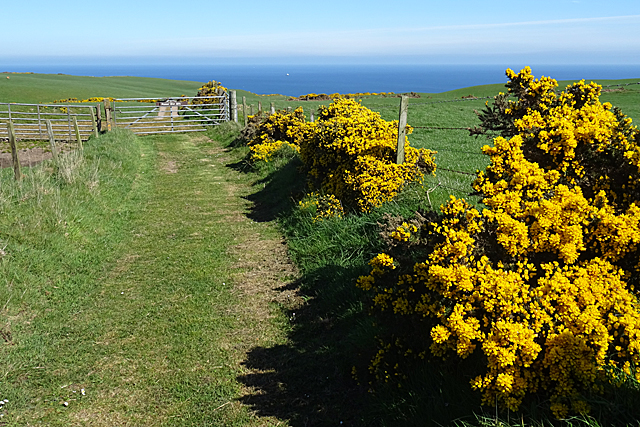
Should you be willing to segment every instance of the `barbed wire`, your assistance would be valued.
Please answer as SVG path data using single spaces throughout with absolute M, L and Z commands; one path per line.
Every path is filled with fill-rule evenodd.
M 462 151 L 458 150 L 440 149 L 432 147 L 430 148 L 439 153 L 443 152 L 448 153 L 466 154 L 480 156 L 484 156 L 483 152 L 477 151 L 478 152 L 472 151 Z
M 426 126 L 410 126 L 414 129 L 418 129 L 439 130 L 460 130 L 471 131 L 472 127 L 446 127 Z
M 467 172 L 450 169 L 438 166 L 437 165 L 436 170 L 442 170 L 455 173 L 472 176 L 476 176 L 476 174 L 474 173 Z
M 424 102 L 409 102 L 409 105 L 421 105 L 438 104 L 443 103 L 462 102 L 471 101 L 484 100 L 495 99 L 496 95 L 492 96 L 484 97 L 476 97 L 464 98 L 448 100 L 444 100 Z
M 640 84 L 640 82 L 633 82 L 629 83 L 619 84 L 606 85 L 602 85 L 602 88 L 615 87 L 620 87 L 634 85 Z
M 437 187 L 440 187 L 455 191 L 457 191 L 463 193 L 469 193 L 468 189 L 466 190 L 456 188 L 448 186 L 439 182 Z

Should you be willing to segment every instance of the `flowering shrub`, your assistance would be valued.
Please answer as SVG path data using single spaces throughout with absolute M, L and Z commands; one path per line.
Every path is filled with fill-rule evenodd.
M 558 83 L 549 78 L 534 79 L 528 67 L 517 73 L 507 69 L 509 93 L 516 96 L 516 101 L 501 100 L 483 112 L 484 127 L 503 134 L 482 150 L 491 159 L 486 171 L 479 173 L 472 187 L 483 197 L 484 210 L 473 207 L 463 200 L 451 197 L 437 220 L 420 218 L 411 222 L 397 220 L 383 232 L 390 249 L 371 260 L 371 273 L 358 279 L 358 286 L 372 294 L 372 309 L 407 343 L 401 344 L 419 357 L 477 357 L 485 366 L 470 383 L 473 388 L 482 391 L 485 404 L 496 403 L 515 411 L 527 395 L 538 392 L 548 393 L 553 413 L 558 417 L 590 411 L 583 394 L 603 391 L 605 383 L 619 384 L 625 375 L 640 379 L 640 308 L 636 293 L 640 268 L 640 193 L 635 183 L 640 179 L 640 133 L 621 112 L 599 101 L 600 86 L 579 81 L 558 95 L 554 90 Z M 388 343 L 372 361 L 372 371 L 379 377 L 388 378 L 389 364 L 380 356 L 390 352 Z
M 366 211 L 394 198 L 406 182 L 419 181 L 423 178 L 423 171 L 435 171 L 434 152 L 410 147 L 406 138 L 405 164 L 395 164 L 398 121 L 390 122 L 381 119 L 379 115 L 351 99 L 337 99 L 327 107 L 320 107 L 315 128 L 311 138 L 304 138 L 300 143 L 300 155 L 307 168 L 312 187 L 326 194 L 333 194 L 347 207 Z
M 254 161 L 268 161 L 271 156 L 278 150 L 284 146 L 288 146 L 298 153 L 301 142 L 306 138 L 310 138 L 315 127 L 314 123 L 306 122 L 302 107 L 298 107 L 297 109 L 290 113 L 286 111 L 277 111 L 269 116 L 259 115 L 249 117 L 249 127 L 253 128 L 251 136 L 248 143 L 251 151 L 251 159 Z
M 304 199 L 299 202 L 299 208 L 304 211 L 309 211 L 313 216 L 313 222 L 321 221 L 326 218 L 341 218 L 345 215 L 340 201 L 333 195 L 321 195 L 315 192 L 307 194 Z
M 393 92 L 386 92 L 374 93 L 366 92 L 364 93 L 354 93 L 342 94 L 338 93 L 326 94 L 325 93 L 319 94 L 312 93 L 300 96 L 296 98 L 291 98 L 300 101 L 325 100 L 337 99 L 344 98 L 354 98 L 364 96 L 391 96 L 396 94 Z
M 77 98 L 71 98 L 56 100 L 53 101 L 53 103 L 77 103 L 98 102 L 103 102 L 104 99 L 108 99 L 109 101 L 122 102 L 124 101 L 118 100 L 110 97 L 105 98 L 101 97 L 90 97 L 90 98 L 82 100 L 78 100 Z
M 214 80 L 207 83 L 200 88 L 197 93 L 195 97 L 201 97 L 220 96 L 229 90 L 225 87 L 223 87 L 221 83 Z M 220 100 L 213 98 L 208 99 L 204 98 L 202 99 L 193 99 L 191 103 L 195 105 L 210 104 L 218 104 Z

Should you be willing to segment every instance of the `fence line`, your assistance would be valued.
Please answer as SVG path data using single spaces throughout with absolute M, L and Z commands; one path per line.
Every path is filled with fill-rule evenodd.
M 76 105 L 42 104 L 0 103 L 0 139 L 9 140 L 9 123 L 13 123 L 15 139 L 38 140 L 48 140 L 49 136 L 46 129 L 46 121 L 50 120 L 55 139 L 71 142 L 77 142 L 88 139 L 91 135 L 97 134 L 98 130 L 94 105 Z M 76 119 L 80 141 L 75 130 L 74 118 Z

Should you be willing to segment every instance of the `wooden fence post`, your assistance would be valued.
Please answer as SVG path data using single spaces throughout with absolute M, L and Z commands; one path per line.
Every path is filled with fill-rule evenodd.
M 102 109 L 100 104 L 98 103 L 96 106 L 96 126 L 98 130 L 98 132 L 102 132 Z
M 106 123 L 105 127 L 105 131 L 110 131 L 111 129 L 111 107 L 110 102 L 108 98 L 105 98 L 103 102 L 104 103 L 105 115 L 105 119 Z
M 58 164 L 58 154 L 55 142 L 55 137 L 50 120 L 46 120 L 47 130 L 49 137 L 50 141 L 50 145 L 52 153 L 52 156 L 57 166 Z
M 259 115 L 262 111 L 262 103 L 259 99 L 258 104 L 258 113 Z
M 83 150 L 83 147 L 82 140 L 77 120 L 77 116 L 73 115 L 73 124 L 75 133 L 76 141 L 78 145 L 78 150 Z
M 237 99 L 237 95 L 235 90 L 232 90 L 230 96 L 230 101 L 231 107 L 230 105 L 230 110 L 233 116 L 232 115 L 232 120 L 237 123 L 238 122 Z
M 93 107 L 90 107 L 89 110 L 91 115 L 92 125 L 92 130 L 95 137 L 98 137 L 98 123 L 96 118 L 96 114 L 94 112 Z
M 275 114 L 275 104 L 276 103 L 272 102 L 270 104 L 270 112 L 271 114 Z
M 246 127 L 248 123 L 247 113 L 246 96 L 243 96 L 242 100 L 243 102 L 243 112 L 244 126 Z
M 292 108 L 291 107 L 287 107 L 287 113 L 291 113 L 292 112 Z
M 15 132 L 13 123 L 9 120 L 8 126 L 8 130 L 9 142 L 11 147 L 12 155 L 12 161 L 13 163 L 15 180 L 17 181 L 21 179 L 22 177 L 19 160 L 16 142 Z
M 109 102 L 110 107 L 111 121 L 111 129 L 114 130 L 116 129 L 116 121 L 115 102 L 116 102 L 114 99 L 113 103 Z M 172 112 L 172 116 L 173 118 L 173 114 Z
M 408 97 L 403 95 L 401 98 L 398 129 L 397 154 L 397 164 L 403 164 L 405 159 L 405 142 L 407 121 L 408 107 Z
M 251 103 L 249 106 L 249 115 L 253 116 L 253 106 Z
M 314 114 L 314 110 L 312 109 L 310 113 L 310 121 L 313 122 L 315 121 Z

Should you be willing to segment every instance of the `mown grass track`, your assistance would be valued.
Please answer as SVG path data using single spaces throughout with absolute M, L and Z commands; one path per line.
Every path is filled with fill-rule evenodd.
M 4 330 L 11 330 L 11 342 L 2 348 L 3 372 L 0 394 L 8 400 L 2 420 L 6 425 L 173 426 L 236 426 L 277 424 L 272 418 L 256 418 L 238 399 L 249 392 L 235 378 L 250 371 L 240 366 L 247 350 L 256 345 L 266 346 L 283 341 L 286 324 L 270 304 L 274 296 L 271 287 L 279 286 L 294 273 L 283 258 L 281 239 L 269 224 L 258 224 L 245 217 L 250 203 L 243 198 L 250 190 L 250 178 L 226 166 L 234 160 L 217 145 L 204 136 L 176 135 L 172 136 L 136 138 L 140 159 L 128 191 L 113 194 L 105 183 L 94 200 L 75 201 L 77 205 L 108 199 L 102 208 L 59 209 L 62 223 L 70 225 L 57 231 L 32 229 L 29 225 L 14 233 L 7 223 L 3 224 L 1 238 L 8 254 L 2 262 L 5 287 L 14 289 L 2 312 Z M 38 277 L 38 283 L 21 282 L 28 273 Z M 250 280 L 260 268 L 260 280 Z M 40 240 L 39 249 L 29 243 Z

